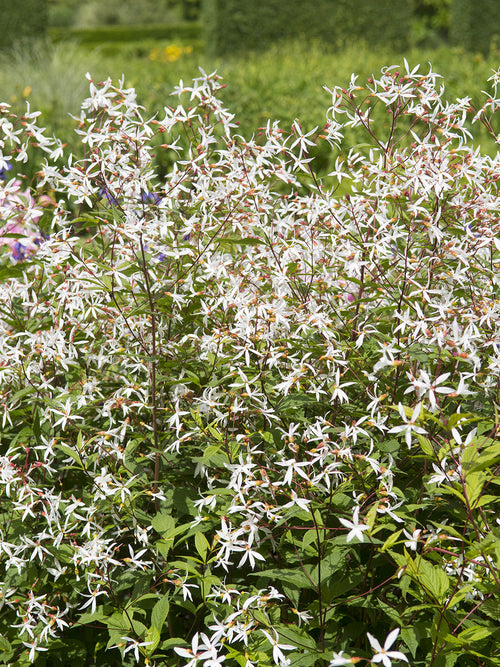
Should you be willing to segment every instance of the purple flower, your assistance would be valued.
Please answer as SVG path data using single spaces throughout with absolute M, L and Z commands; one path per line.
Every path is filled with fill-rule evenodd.
M 12 170 L 12 165 L 10 162 L 6 161 L 4 167 L 0 169 L 0 179 L 3 180 L 7 180 L 7 172 L 11 170 Z
M 19 242 L 15 242 L 13 245 L 12 251 L 13 257 L 15 260 L 20 261 L 24 260 L 26 256 L 25 252 L 26 248 L 23 244 Z
M 117 206 L 119 203 L 117 199 L 106 189 L 104 188 L 100 188 L 99 193 L 100 196 L 105 199 L 112 205 Z
M 155 193 L 147 192 L 141 194 L 141 201 L 144 203 L 152 203 L 157 204 L 161 201 L 161 197 L 157 194 Z

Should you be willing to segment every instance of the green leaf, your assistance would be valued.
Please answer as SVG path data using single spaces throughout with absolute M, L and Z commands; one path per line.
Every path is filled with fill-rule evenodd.
M 380 549 L 380 553 L 385 551 L 395 544 L 398 540 L 400 535 L 401 535 L 402 529 L 401 529 L 395 533 L 392 533 L 386 540 L 383 545 Z
M 289 643 L 298 646 L 314 650 L 317 646 L 317 642 L 307 633 L 305 629 L 292 625 L 274 624 L 273 627 L 279 634 L 280 641 L 283 643 Z
M 481 494 L 483 487 L 489 477 L 483 471 L 477 471 L 475 472 L 469 472 L 466 474 L 465 489 L 470 506 L 473 507 Z
M 471 584 L 466 584 L 460 588 L 452 597 L 448 605 L 448 607 L 452 609 L 457 605 L 470 593 L 474 590 L 474 586 Z
M 474 417 L 473 413 L 455 413 L 449 417 L 446 426 L 447 430 L 451 432 L 451 431 L 459 422 L 464 423 L 469 423 L 469 418 Z
M 149 657 L 153 654 L 157 647 L 159 643 L 161 638 L 160 633 L 157 628 L 153 626 L 154 627 L 149 628 L 144 636 L 144 641 L 149 644 L 140 648 L 141 653 L 147 657 Z
M 209 543 L 205 536 L 202 532 L 197 532 L 195 535 L 195 547 L 203 562 L 206 562 L 206 557 L 210 547 Z
M 110 618 L 103 612 L 103 605 L 97 607 L 94 613 L 87 612 L 79 616 L 77 621 L 75 625 L 85 625 L 94 623 L 99 622 L 104 622 L 104 619 Z
M 474 460 L 470 466 L 470 470 L 473 471 L 483 470 L 497 464 L 500 460 L 500 441 L 495 441 L 484 448 Z
M 474 625 L 461 632 L 456 638 L 464 644 L 467 644 L 481 640 L 491 636 L 491 628 L 477 625 Z
M 435 454 L 430 440 L 418 432 L 416 435 L 422 450 L 427 456 L 433 457 Z
M 451 486 L 442 485 L 442 486 L 436 489 L 436 493 L 440 495 L 452 495 L 456 497 L 467 507 L 467 502 L 463 494 L 457 489 Z
M 298 409 L 309 406 L 314 405 L 318 405 L 317 399 L 313 396 L 309 394 L 305 393 L 293 393 L 286 396 L 278 403 L 277 408 L 281 411 L 285 411 Z
M 13 649 L 12 648 L 9 642 L 6 638 L 1 635 L 0 636 L 0 655 L 5 652 L 9 652 Z
M 67 445 L 62 443 L 58 443 L 54 446 L 59 449 L 72 459 L 74 460 L 78 467 L 83 468 L 83 465 L 80 457 L 78 453 L 74 451 L 74 449 Z
M 500 497 L 492 495 L 486 494 L 480 497 L 477 502 L 476 505 L 477 508 L 486 506 L 493 502 L 498 502 Z
M 401 639 L 406 645 L 410 651 L 413 658 L 415 658 L 417 650 L 421 642 L 428 634 L 428 630 L 425 624 L 420 622 L 402 628 L 401 633 Z
M 454 653 L 441 653 L 436 656 L 433 662 L 433 667 L 453 667 L 460 654 Z M 427 657 L 429 660 L 431 657 L 431 653 Z
M 305 572 L 300 569 L 278 569 L 271 569 L 258 572 L 250 572 L 249 575 L 268 579 L 275 582 L 278 581 L 292 584 L 301 589 L 311 589 L 315 590 L 318 584 L 311 580 L 311 575 L 307 576 Z
M 33 434 L 36 442 L 39 446 L 41 443 L 41 436 L 40 415 L 40 411 L 38 407 L 37 407 L 34 413 L 33 420 Z
M 482 603 L 479 610 L 495 620 L 500 621 L 500 599 L 491 598 L 486 600 Z
M 295 667 L 310 667 L 320 663 L 317 661 L 321 658 L 326 661 L 329 661 L 332 657 L 331 652 L 322 654 L 315 651 L 305 653 L 291 652 L 287 654 L 287 658 L 289 659 L 291 664 Z M 242 663 L 243 665 L 246 663 Z
M 367 525 L 372 529 L 374 525 L 377 515 L 377 510 L 379 506 L 378 500 L 377 502 L 373 503 L 370 508 L 363 523 Z
M 151 617 L 151 621 L 152 627 L 157 629 L 159 633 L 161 633 L 164 623 L 168 615 L 170 606 L 170 595 L 166 594 L 157 602 L 153 608 Z
M 308 548 L 312 545 L 317 549 L 318 534 L 316 530 L 312 529 L 306 531 L 303 537 L 302 543 L 302 547 L 304 550 Z
M 433 565 L 422 558 L 415 562 L 416 570 L 416 576 L 420 581 L 437 600 L 444 603 L 449 586 L 449 579 L 440 565 Z
M 158 533 L 162 534 L 169 533 L 175 526 L 175 522 L 174 518 L 170 515 L 165 513 L 157 513 L 153 518 L 151 523 L 153 527 Z

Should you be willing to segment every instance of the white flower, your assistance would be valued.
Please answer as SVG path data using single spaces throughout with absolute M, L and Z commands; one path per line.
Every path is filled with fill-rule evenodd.
M 122 641 L 126 641 L 131 643 L 124 649 L 123 654 L 125 655 L 127 652 L 132 651 L 134 652 L 134 655 L 137 662 L 139 661 L 139 649 L 142 647 L 148 646 L 153 644 L 153 642 L 139 642 L 135 639 L 130 637 L 121 637 Z
M 391 667 L 392 663 L 391 658 L 395 660 L 402 660 L 408 662 L 408 660 L 404 654 L 398 651 L 388 651 L 396 639 L 399 633 L 399 628 L 397 628 L 390 632 L 385 641 L 383 648 L 380 644 L 378 640 L 369 633 L 367 635 L 372 648 L 376 652 L 371 661 L 375 663 L 382 662 L 385 667 Z
M 411 535 L 405 530 L 407 529 L 403 529 L 404 534 L 409 540 L 404 543 L 406 547 L 411 550 L 416 551 L 418 544 L 418 539 L 422 531 L 421 529 L 415 529 Z
M 273 646 L 273 659 L 275 664 L 280 665 L 280 667 L 285 667 L 290 664 L 290 660 L 287 659 L 282 650 L 293 650 L 297 648 L 293 645 L 282 644 L 278 643 L 279 636 L 275 631 L 275 638 L 271 637 L 271 635 L 265 630 L 261 629 L 261 632 L 265 635 L 268 640 Z
M 333 657 L 328 666 L 329 667 L 338 667 L 356 662 L 358 660 L 355 658 L 346 658 L 342 657 L 343 651 L 340 651 L 340 653 L 333 653 Z
M 359 507 L 356 507 L 353 513 L 353 522 L 339 517 L 339 520 L 345 527 L 351 529 L 347 536 L 346 541 L 348 544 L 352 539 L 356 538 L 363 542 L 364 542 L 364 538 L 363 531 L 369 530 L 369 526 L 362 524 L 358 522 L 359 511 Z
M 398 411 L 404 423 L 403 425 L 393 427 L 387 433 L 398 433 L 405 432 L 405 440 L 408 448 L 411 448 L 412 442 L 412 432 L 417 433 L 424 434 L 426 433 L 425 429 L 416 425 L 416 423 L 421 413 L 422 403 L 418 402 L 414 409 L 410 420 L 406 415 L 405 409 L 400 402 L 398 405 Z
M 90 592 L 90 595 L 82 594 L 85 598 L 86 597 L 90 598 L 84 604 L 79 607 L 79 610 L 82 610 L 91 607 L 90 613 L 94 614 L 96 610 L 97 604 L 97 597 L 100 595 L 105 595 L 109 597 L 108 591 L 104 590 L 99 590 L 99 588 L 94 589 L 96 590 Z

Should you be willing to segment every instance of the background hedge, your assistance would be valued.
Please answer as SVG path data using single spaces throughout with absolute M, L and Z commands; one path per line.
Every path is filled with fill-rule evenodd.
M 0 49 L 5 50 L 9 48 L 16 42 L 22 41 L 26 42 L 34 38 L 43 37 L 47 29 L 48 17 L 48 11 L 47 0 L 24 0 L 20 1 L 8 0 L 0 0 Z
M 289 0 L 286 4 L 279 0 L 254 0 L 248 3 L 237 0 L 204 0 L 204 18 L 207 46 L 211 55 L 221 55 L 247 50 L 264 50 L 277 41 L 285 38 L 302 37 L 309 39 L 320 39 L 336 48 L 340 48 L 353 41 L 361 41 L 370 46 L 382 45 L 398 50 L 407 46 L 413 11 L 413 2 L 406 0 L 315 0 L 314 4 L 299 0 Z
M 75 41 L 83 45 L 94 46 L 112 42 L 123 43 L 131 41 L 150 40 L 199 40 L 201 33 L 201 26 L 194 22 L 182 22 L 184 23 L 145 25 L 109 25 L 90 28 L 51 28 L 49 32 L 51 39 L 56 42 L 66 40 Z
M 500 49 L 500 0 L 453 0 L 451 9 L 450 26 L 450 37 L 453 44 L 462 47 L 467 50 L 488 54 L 491 49 Z

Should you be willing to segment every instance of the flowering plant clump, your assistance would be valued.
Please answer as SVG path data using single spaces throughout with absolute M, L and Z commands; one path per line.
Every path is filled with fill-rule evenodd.
M 17 198 L 13 181 L 0 181 L 2 220 L 37 220 L 32 202 L 47 189 L 50 225 L 36 252 L 2 259 L 0 327 L 1 662 L 17 666 L 51 663 L 203 666 L 405 664 L 422 666 L 499 664 L 500 528 L 498 524 L 500 362 L 499 191 L 500 160 L 471 147 L 472 128 L 480 121 L 495 134 L 500 72 L 494 72 L 484 106 L 473 110 L 469 98 L 447 103 L 436 74 L 403 65 L 359 85 L 354 76 L 347 88 L 333 88 L 325 128 L 306 135 L 297 120 L 289 134 L 270 122 L 259 141 L 237 136 L 233 117 L 218 100 L 219 78 L 213 73 L 176 87 L 179 103 L 148 119 L 131 89 L 89 79 L 90 95 L 83 103 L 77 131 L 88 151 L 84 159 L 61 158 L 62 146 L 35 125 L 32 113 L 18 119 L 1 105 L 0 164 L 17 164 L 34 144 L 48 156 L 31 195 Z M 337 155 L 334 171 L 321 181 L 315 174 L 309 150 L 324 141 Z M 164 180 L 156 175 L 157 152 L 178 150 L 178 159 Z M 342 145 L 345 128 L 365 128 L 366 143 L 354 150 Z

